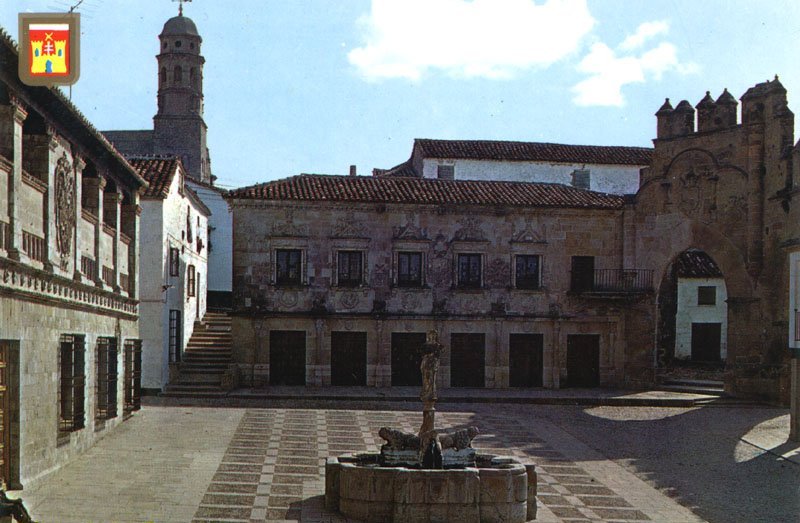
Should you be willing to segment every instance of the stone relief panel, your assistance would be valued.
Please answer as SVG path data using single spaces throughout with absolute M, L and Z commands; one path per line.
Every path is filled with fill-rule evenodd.
M 408 213 L 406 216 L 406 224 L 402 226 L 397 226 L 393 227 L 393 239 L 398 240 L 423 240 L 427 239 L 427 231 L 416 224 L 416 216 L 412 213 Z
M 297 224 L 295 221 L 295 210 L 290 208 L 280 212 L 276 218 L 272 222 L 271 236 L 276 237 L 304 237 L 308 236 L 308 227 L 305 225 Z
M 337 238 L 367 238 L 368 236 L 366 226 L 359 220 L 357 220 L 353 212 L 347 212 L 345 216 L 337 220 L 332 230 L 333 232 L 332 237 Z
M 454 233 L 454 240 L 459 241 L 487 241 L 487 238 L 481 226 L 481 222 L 477 217 L 469 216 L 459 221 L 460 228 Z
M 75 220 L 76 211 L 75 179 L 75 173 L 65 153 L 62 153 L 62 157 L 58 159 L 55 171 L 55 201 L 56 245 L 61 258 L 61 267 L 65 270 L 72 251 L 72 239 L 74 235 L 76 225 Z
M 508 288 L 511 284 L 511 272 L 510 263 L 505 259 L 497 257 L 489 262 L 486 269 L 486 274 L 484 280 L 486 286 L 492 288 Z
M 532 219 L 527 219 L 521 228 L 516 229 L 511 240 L 512 243 L 547 243 L 546 229 L 544 223 L 535 223 Z

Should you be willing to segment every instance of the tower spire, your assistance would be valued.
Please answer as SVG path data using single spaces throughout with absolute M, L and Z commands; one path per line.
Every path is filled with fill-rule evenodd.
M 190 2 L 193 0 L 172 0 L 179 2 L 179 9 L 178 16 L 183 16 L 183 3 L 186 2 Z

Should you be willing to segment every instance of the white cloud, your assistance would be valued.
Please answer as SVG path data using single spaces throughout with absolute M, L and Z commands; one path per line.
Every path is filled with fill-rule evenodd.
M 661 34 L 666 34 L 669 30 L 669 24 L 665 21 L 656 21 L 652 22 L 647 22 L 643 23 L 639 26 L 634 34 L 628 36 L 619 47 L 622 50 L 630 51 L 639 48 L 648 40 Z
M 426 72 L 438 70 L 454 76 L 500 78 L 506 78 L 523 69 L 547 66 L 564 58 L 577 51 L 583 38 L 590 32 L 595 22 L 584 0 L 548 0 L 540 6 L 531 0 L 372 0 L 371 12 L 358 21 L 365 34 L 366 45 L 352 50 L 347 57 L 366 79 L 395 78 L 420 79 Z
M 664 22 L 648 22 L 640 25 L 634 34 L 627 37 L 618 48 L 622 53 L 616 52 L 603 43 L 597 43 L 592 46 L 589 52 L 577 66 L 578 71 L 589 74 L 588 78 L 575 85 L 572 90 L 575 95 L 573 100 L 578 106 L 624 106 L 623 86 L 633 83 L 641 83 L 650 78 L 660 80 L 664 74 L 673 71 L 683 75 L 698 71 L 698 66 L 693 63 L 680 63 L 677 56 L 677 48 L 670 42 L 661 42 L 656 46 L 639 54 L 631 52 L 643 46 L 646 40 L 667 32 L 669 26 Z

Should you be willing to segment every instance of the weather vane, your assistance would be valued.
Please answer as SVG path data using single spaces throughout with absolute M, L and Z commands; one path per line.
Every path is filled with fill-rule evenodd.
M 182 7 L 184 2 L 190 2 L 193 0 L 173 0 L 173 2 L 175 1 L 179 2 L 179 16 L 182 16 L 183 14 L 183 9 Z

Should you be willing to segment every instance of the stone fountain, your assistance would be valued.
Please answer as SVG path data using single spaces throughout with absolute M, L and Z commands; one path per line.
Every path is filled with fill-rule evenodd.
M 479 433 L 476 426 L 450 432 L 440 432 L 435 428 L 436 378 L 442 346 L 435 331 L 429 331 L 421 351 L 423 422 L 417 435 L 386 427 L 380 429 L 379 436 L 386 441 L 379 453 L 363 453 L 327 458 L 325 474 L 325 503 L 328 510 L 336 511 L 347 517 L 370 523 L 398 522 L 411 523 L 458 521 L 462 523 L 521 523 L 536 518 L 536 474 L 534 465 L 523 465 L 511 457 L 477 454 L 470 444 Z

